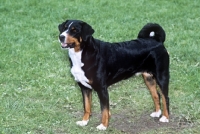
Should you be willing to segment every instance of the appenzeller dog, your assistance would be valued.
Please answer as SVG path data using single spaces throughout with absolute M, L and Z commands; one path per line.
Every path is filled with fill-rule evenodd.
M 165 37 L 165 32 L 162 27 L 158 24 L 154 23 L 149 23 L 144 26 L 139 33 L 137 39 L 132 40 L 123 42 L 111 43 L 102 41 L 94 38 L 92 35 L 94 32 L 93 28 L 85 22 L 78 20 L 67 20 L 58 26 L 60 32 L 59 36 L 59 40 L 63 49 L 68 49 L 71 66 L 71 72 L 80 87 L 82 92 L 84 109 L 84 113 L 83 117 L 81 121 L 76 122 L 77 125 L 84 126 L 88 124 L 91 113 L 92 93 L 93 89 L 97 92 L 100 102 L 102 116 L 100 125 L 97 126 L 97 129 L 102 130 L 106 130 L 109 124 L 109 119 L 111 115 L 109 105 L 109 97 L 107 88 L 111 85 L 117 82 L 130 77 L 140 72 L 144 79 L 144 81 L 152 96 L 154 103 L 155 107 L 155 111 L 149 115 L 152 117 L 160 117 L 159 122 L 169 122 L 169 99 L 168 95 L 169 79 L 169 55 L 164 45 Z M 162 98 L 163 109 L 161 113 L 160 98 Z M 157 84 L 160 87 L 157 90 Z

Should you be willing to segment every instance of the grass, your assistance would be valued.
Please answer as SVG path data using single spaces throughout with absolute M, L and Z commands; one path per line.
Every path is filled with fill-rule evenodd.
M 197 0 L 189 1 L 191 0 L 178 1 L 170 0 L 166 1 L 148 0 L 137 1 L 137 0 L 126 1 L 92 0 L 94 1 L 84 0 L 64 1 L 46 0 L 36 1 L 38 0 L 25 1 L 4 0 L 0 2 L 0 88 L 0 133 L 4 134 L 23 133 L 70 133 L 74 134 L 79 133 L 127 133 L 117 129 L 114 125 L 114 119 L 111 119 L 109 129 L 105 132 L 98 132 L 95 127 L 99 122 L 99 118 L 93 117 L 89 125 L 83 128 L 75 125 L 76 121 L 81 119 L 81 112 L 83 111 L 81 94 L 69 71 L 69 66 L 67 52 L 60 49 L 60 45 L 57 40 L 58 36 L 57 25 L 67 19 L 78 19 L 83 20 L 91 24 L 96 31 L 93 37 L 103 40 L 113 42 L 134 39 L 142 26 L 148 22 L 156 22 L 162 25 L 166 31 L 167 37 L 165 45 L 170 54 L 170 70 L 171 74 L 170 83 L 170 93 L 171 103 L 170 108 L 172 116 L 183 117 L 187 120 L 193 122 L 194 126 L 180 130 L 176 133 L 198 133 L 199 129 L 200 117 L 200 52 L 199 37 L 200 33 L 199 29 L 199 22 L 200 2 Z M 145 88 L 141 78 L 132 78 L 128 81 L 123 81 L 109 88 L 110 92 L 112 114 L 117 114 L 122 113 L 124 109 L 127 109 L 126 113 L 132 117 L 138 117 L 145 111 L 151 112 L 153 105 L 147 90 L 141 90 Z M 97 116 L 100 112 L 98 100 L 96 94 L 94 93 L 93 108 Z M 161 129 L 156 130 L 142 131 L 139 133 L 166 133 L 170 130 Z M 175 133 L 173 130 L 169 132 Z

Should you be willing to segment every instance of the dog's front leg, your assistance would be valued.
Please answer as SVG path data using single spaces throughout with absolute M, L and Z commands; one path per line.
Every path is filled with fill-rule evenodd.
M 102 115 L 101 124 L 98 126 L 97 127 L 98 130 L 106 130 L 108 126 L 109 122 L 109 119 L 111 115 L 110 113 L 109 106 L 109 97 L 107 89 L 99 89 L 101 90 L 97 91 L 100 102 L 101 109 Z
M 81 89 L 83 98 L 84 113 L 82 120 L 83 121 L 77 121 L 76 124 L 80 126 L 86 126 L 88 124 L 91 113 L 91 109 L 92 97 L 92 90 L 85 87 L 80 84 Z

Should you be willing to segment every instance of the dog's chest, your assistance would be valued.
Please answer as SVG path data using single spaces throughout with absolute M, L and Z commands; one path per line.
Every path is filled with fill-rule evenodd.
M 84 65 L 81 61 L 81 59 L 82 51 L 76 52 L 75 53 L 74 49 L 69 49 L 69 55 L 72 61 L 72 65 L 73 64 L 72 68 L 75 67 L 80 68 L 82 71 L 81 67 Z
M 72 63 L 72 65 L 71 72 L 74 77 L 76 81 L 81 83 L 85 86 L 91 89 L 92 87 L 87 83 L 90 81 L 86 78 L 85 73 L 82 69 L 82 68 L 84 65 L 81 61 L 82 51 L 76 52 L 75 52 L 73 48 L 71 49 L 69 49 L 69 55 L 71 59 Z

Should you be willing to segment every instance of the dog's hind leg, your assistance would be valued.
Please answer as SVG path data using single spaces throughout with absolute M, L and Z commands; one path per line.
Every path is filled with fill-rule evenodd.
M 110 117 L 111 116 L 109 108 L 109 97 L 107 89 L 105 88 L 106 89 L 101 89 L 98 91 L 97 92 L 100 102 L 101 109 L 102 115 L 101 124 L 98 126 L 97 127 L 98 130 L 106 130 L 108 126 Z
M 80 126 L 86 126 L 88 124 L 90 116 L 91 116 L 91 112 L 92 98 L 92 91 L 91 89 L 87 89 L 87 88 L 82 86 L 82 85 L 79 84 L 81 88 L 83 99 L 84 113 L 82 120 L 83 121 L 77 121 L 76 124 Z
M 160 87 L 161 91 L 162 98 L 163 108 L 163 112 L 162 116 L 159 121 L 162 122 L 169 122 L 169 100 L 168 93 L 169 77 L 169 72 L 165 72 L 162 74 L 158 74 L 157 78 L 157 82 Z
M 154 102 L 155 108 L 155 112 L 151 113 L 150 116 L 153 117 L 159 117 L 161 116 L 160 103 L 160 95 L 158 93 L 157 89 L 157 85 L 156 81 L 151 74 L 145 73 L 142 74 L 142 75 L 145 83 L 151 94 L 152 98 Z

